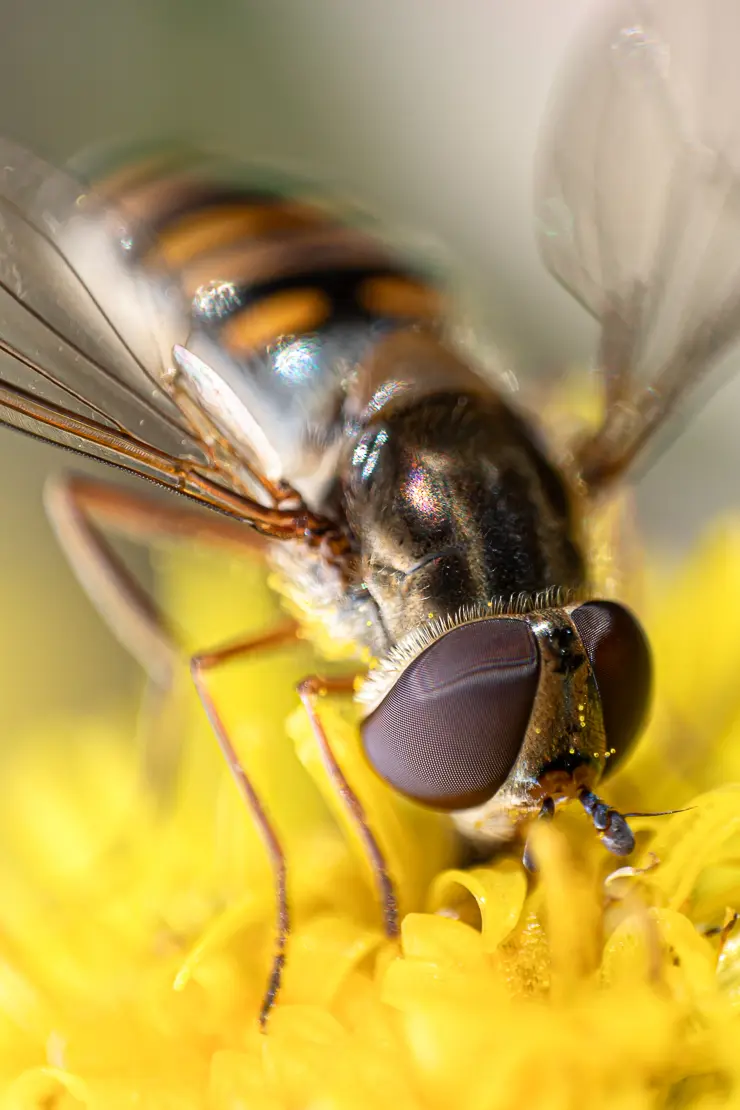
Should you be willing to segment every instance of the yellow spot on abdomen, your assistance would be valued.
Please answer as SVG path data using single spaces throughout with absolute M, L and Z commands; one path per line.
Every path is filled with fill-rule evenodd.
M 321 290 L 309 288 L 289 290 L 273 295 L 240 311 L 225 323 L 221 333 L 222 339 L 229 350 L 236 354 L 248 352 L 272 342 L 285 335 L 299 334 L 315 330 L 327 319 L 331 311 L 331 301 Z
M 264 204 L 236 203 L 187 213 L 160 232 L 152 249 L 144 258 L 145 262 L 163 263 L 171 267 L 182 266 L 204 252 L 230 245 L 246 237 L 257 237 L 270 233 L 308 228 L 328 222 L 326 215 L 307 206 L 295 204 Z
M 388 276 L 371 278 L 362 283 L 357 292 L 357 300 L 367 311 L 380 316 L 419 318 L 437 318 L 442 312 L 442 299 L 438 291 L 425 283 L 408 278 Z

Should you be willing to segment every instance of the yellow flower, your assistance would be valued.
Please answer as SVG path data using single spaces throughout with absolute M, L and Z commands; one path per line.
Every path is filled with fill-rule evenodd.
M 540 873 L 533 881 L 512 855 L 466 872 L 455 869 L 449 821 L 399 798 L 365 770 L 350 705 L 329 697 L 319 707 L 344 772 L 360 796 L 398 884 L 404 917 L 399 944 L 384 939 L 371 871 L 325 772 L 302 709 L 295 709 L 296 680 L 325 667 L 305 642 L 236 664 L 212 678 L 212 690 L 286 849 L 293 921 L 284 986 L 264 1036 L 256 1020 L 274 942 L 274 900 L 269 865 L 187 680 L 148 727 L 149 775 L 143 776 L 139 752 L 108 720 L 60 723 L 54 736 L 14 737 L 3 758 L 0 823 L 0 1106 L 9 1110 L 100 1108 L 307 1110 L 562 1108 L 740 1107 L 740 929 L 733 928 L 733 912 L 740 909 L 740 785 L 740 643 L 740 522 L 731 520 L 717 527 L 691 562 L 668 582 L 659 565 L 647 569 L 643 615 L 657 655 L 657 700 L 650 731 L 617 779 L 602 791 L 626 810 L 691 808 L 671 816 L 632 820 L 639 844 L 628 866 L 616 868 L 583 815 L 569 810 L 533 832 Z M 276 621 L 279 609 L 257 562 L 163 555 L 163 585 L 194 649 Z

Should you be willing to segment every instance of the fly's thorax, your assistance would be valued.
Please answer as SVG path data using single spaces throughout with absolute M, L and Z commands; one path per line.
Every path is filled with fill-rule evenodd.
M 437 354 L 424 391 L 415 382 L 413 361 L 397 360 L 396 375 L 377 385 L 344 459 L 343 477 L 346 518 L 357 543 L 362 579 L 377 605 L 391 645 L 427 621 L 451 615 L 466 606 L 539 593 L 551 587 L 580 587 L 585 574 L 571 498 L 565 479 L 547 459 L 527 425 L 497 394 L 464 366 Z

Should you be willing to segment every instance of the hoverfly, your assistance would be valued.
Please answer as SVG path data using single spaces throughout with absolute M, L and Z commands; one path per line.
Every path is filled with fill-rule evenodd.
M 410 798 L 452 814 L 464 837 L 488 845 L 569 800 L 581 801 L 610 852 L 628 854 L 634 843 L 627 821 L 594 793 L 602 777 L 622 759 L 641 729 L 651 693 L 650 651 L 635 615 L 614 601 L 591 596 L 578 520 L 643 456 L 679 399 L 740 334 L 740 126 L 736 123 L 740 8 L 729 0 L 619 1 L 572 61 L 541 141 L 536 202 L 538 243 L 546 266 L 600 322 L 603 411 L 598 428 L 570 444 L 567 467 L 552 462 L 524 415 L 449 338 L 439 291 L 374 235 L 315 204 L 237 182 L 206 157 L 166 154 L 130 165 L 90 190 L 6 140 L 0 171 L 0 423 L 149 479 L 187 499 L 167 507 L 88 479 L 64 478 L 49 493 L 48 509 L 81 580 L 115 631 L 158 681 L 165 681 L 174 653 L 156 606 L 137 592 L 103 538 L 104 527 L 246 542 L 255 532 L 296 598 L 340 640 L 371 652 L 379 661 L 359 690 L 364 750 L 377 773 Z M 204 675 L 221 661 L 260 646 L 254 641 L 199 655 L 190 664 L 201 699 L 265 840 L 274 865 L 280 936 L 261 1017 L 263 1025 L 279 988 L 288 931 L 285 862 L 279 842 L 208 694 Z M 399 928 L 393 886 L 371 827 L 334 758 L 313 704 L 320 680 L 308 679 L 299 688 L 322 749 L 374 864 L 390 936 Z M 263 644 L 294 634 L 293 623 L 268 634 Z M 210 524 L 187 501 L 220 511 Z

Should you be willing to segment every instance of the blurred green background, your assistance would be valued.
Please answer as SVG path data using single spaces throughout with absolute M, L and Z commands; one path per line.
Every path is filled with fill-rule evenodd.
M 596 329 L 543 271 L 535 253 L 530 212 L 531 169 L 537 130 L 552 77 L 574 32 L 596 0 L 272 0 L 181 0 L 31 1 L 21 5 L 2 0 L 0 42 L 0 131 L 60 162 L 92 144 L 119 136 L 183 133 L 202 137 L 245 155 L 299 166 L 364 202 L 392 223 L 430 234 L 446 245 L 457 275 L 466 275 L 485 326 L 523 379 L 590 359 Z M 4 737 L 11 737 L 33 715 L 106 709 L 129 703 L 137 671 L 102 626 L 59 556 L 40 507 L 43 477 L 69 460 L 18 436 L 0 433 L 0 722 Z M 679 551 L 715 511 L 737 503 L 739 383 L 724 389 L 641 485 L 641 511 L 651 536 Z

